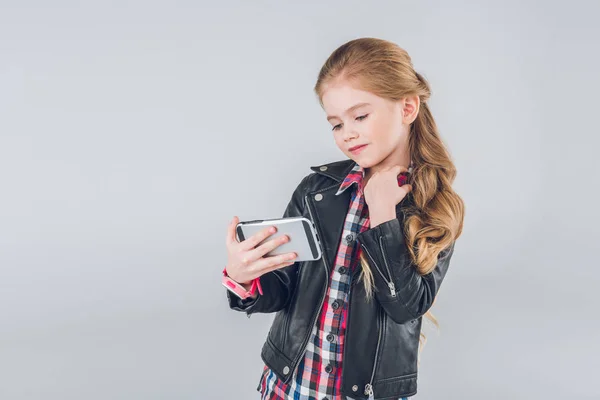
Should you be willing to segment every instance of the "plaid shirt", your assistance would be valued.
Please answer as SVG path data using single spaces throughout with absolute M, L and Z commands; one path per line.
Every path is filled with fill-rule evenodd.
M 329 285 L 320 315 L 313 327 L 304 357 L 300 362 L 289 383 L 285 385 L 265 364 L 257 389 L 261 394 L 261 400 L 284 400 L 288 399 L 301 400 L 345 400 L 340 391 L 341 387 L 342 358 L 352 275 L 361 272 L 357 270 L 360 247 L 355 245 L 357 234 L 369 229 L 368 207 L 364 200 L 363 187 L 364 169 L 357 163 L 342 182 L 336 195 L 340 194 L 354 183 L 356 183 L 351 199 L 349 210 L 346 216 L 341 240 L 338 248 L 335 265 L 331 273 Z M 405 184 L 406 176 L 402 174 L 397 177 L 399 185 Z

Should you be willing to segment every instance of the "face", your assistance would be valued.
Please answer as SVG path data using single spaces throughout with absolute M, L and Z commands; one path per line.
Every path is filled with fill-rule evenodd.
M 419 100 L 418 96 L 404 98 L 400 101 L 390 101 L 369 92 L 358 89 L 346 82 L 340 82 L 325 88 L 322 98 L 323 106 L 332 129 L 333 136 L 336 144 L 347 157 L 355 161 L 364 168 L 371 168 L 375 171 L 380 168 L 396 165 L 408 166 L 410 159 L 408 152 L 408 135 L 410 131 L 410 125 L 416 117 L 418 110 Z M 351 151 L 352 147 L 365 145 L 356 151 Z

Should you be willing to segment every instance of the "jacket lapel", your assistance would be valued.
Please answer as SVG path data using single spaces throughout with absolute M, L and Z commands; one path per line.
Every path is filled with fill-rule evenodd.
M 339 187 L 339 183 L 326 188 L 311 192 L 307 196 L 306 200 L 319 236 L 323 247 L 324 255 L 327 259 L 326 265 L 329 273 L 331 272 L 331 268 L 334 264 L 339 243 L 342 233 L 345 219 L 349 208 L 351 196 L 351 190 L 347 190 L 336 196 L 335 194 Z
M 326 259 L 326 266 L 329 274 L 334 264 L 345 221 L 350 204 L 352 190 L 346 190 L 339 195 L 335 195 L 342 181 L 354 166 L 355 162 L 350 159 L 317 166 L 311 166 L 310 169 L 319 174 L 327 176 L 335 181 L 331 185 L 308 193 L 306 200 L 318 233 L 320 237 Z

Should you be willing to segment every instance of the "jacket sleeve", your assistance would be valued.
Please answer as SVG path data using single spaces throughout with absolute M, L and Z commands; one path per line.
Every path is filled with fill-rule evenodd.
M 373 273 L 376 297 L 387 314 L 397 323 L 404 323 L 422 316 L 428 311 L 432 304 L 449 267 L 450 260 L 454 250 L 454 241 L 450 246 L 439 253 L 436 267 L 429 273 L 425 275 L 419 274 L 410 257 L 399 218 L 394 218 L 358 234 L 357 239 L 360 243 L 362 249 L 373 267 Z
M 260 276 L 260 282 L 263 290 L 263 294 L 258 293 L 257 299 L 249 299 L 243 300 L 236 296 L 226 289 L 229 306 L 233 310 L 245 312 L 249 318 L 252 313 L 269 313 L 276 312 L 284 308 L 291 297 L 292 292 L 296 284 L 299 262 L 294 262 L 293 264 L 276 270 L 270 271 Z M 304 195 L 307 191 L 309 178 L 316 173 L 310 173 L 303 178 L 294 191 L 290 200 L 283 214 L 282 218 L 291 217 L 302 216 L 304 211 Z

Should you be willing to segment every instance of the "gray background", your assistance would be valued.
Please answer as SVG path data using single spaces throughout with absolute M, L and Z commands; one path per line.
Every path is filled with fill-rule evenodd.
M 416 69 L 428 79 L 433 89 L 431 107 L 459 171 L 455 186 L 467 204 L 465 228 L 433 312 L 442 324 L 440 336 L 432 329 L 423 353 L 417 399 L 597 399 L 600 346 L 596 288 L 600 282 L 594 245 L 598 238 L 598 166 L 592 162 L 596 154 L 600 57 L 597 1 L 359 2 L 349 0 L 322 2 L 113 2 L 0 2 L 0 399 L 258 399 L 255 389 L 262 369 L 260 350 L 273 316 L 264 314 L 251 317 L 229 310 L 219 277 L 226 261 L 225 238 L 227 224 L 235 214 L 244 219 L 280 217 L 296 185 L 312 166 L 343 158 L 312 90 L 319 68 L 334 48 L 355 37 L 370 36 L 392 40 L 409 51 Z

